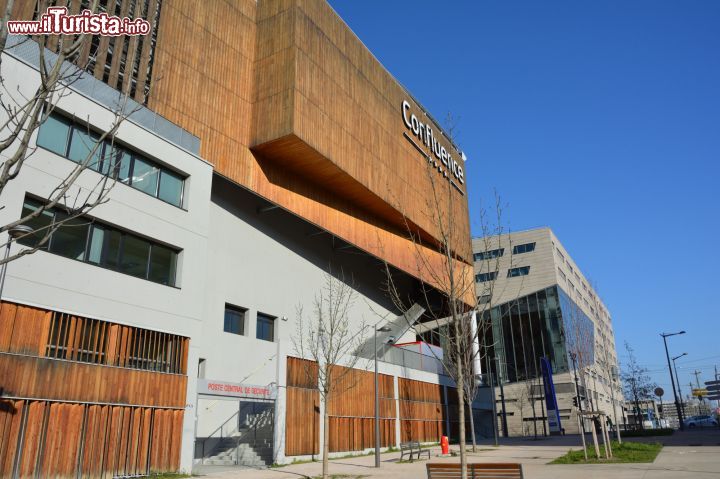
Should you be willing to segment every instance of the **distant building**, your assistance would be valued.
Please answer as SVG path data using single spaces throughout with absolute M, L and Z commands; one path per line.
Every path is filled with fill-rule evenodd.
M 572 357 L 576 357 L 579 386 L 583 410 L 603 410 L 613 422 L 622 421 L 622 393 L 617 374 L 618 366 L 611 316 L 593 287 L 550 228 L 545 227 L 505 235 L 473 239 L 476 291 L 479 302 L 492 317 L 492 327 L 483 336 L 489 350 L 488 357 L 497 359 L 488 362 L 496 385 L 499 376 L 503 383 L 508 432 L 510 436 L 533 435 L 535 422 L 540 435 L 546 422 L 540 366 L 540 358 L 547 357 L 552 365 L 561 425 L 568 433 L 578 431 L 576 409 L 573 404 L 576 391 Z M 497 416 L 502 417 L 502 401 L 499 390 L 496 386 Z M 502 433 L 502 421 L 498 420 L 499 426 Z

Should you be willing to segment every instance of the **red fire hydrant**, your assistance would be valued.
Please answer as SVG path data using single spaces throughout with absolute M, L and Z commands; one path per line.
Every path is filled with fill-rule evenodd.
M 444 455 L 448 455 L 449 453 L 449 441 L 447 436 L 442 436 L 441 439 L 440 443 L 441 447 L 441 454 Z

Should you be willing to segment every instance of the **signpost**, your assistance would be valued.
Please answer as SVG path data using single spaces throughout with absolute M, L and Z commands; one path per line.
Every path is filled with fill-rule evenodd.
M 553 380 L 553 376 L 551 362 L 545 357 L 541 357 L 541 369 L 543 378 L 544 392 L 549 430 L 551 435 L 556 434 L 561 434 L 562 428 Z
M 711 381 L 705 381 L 705 389 L 707 393 L 706 399 L 711 400 L 720 400 L 720 380 L 715 380 Z

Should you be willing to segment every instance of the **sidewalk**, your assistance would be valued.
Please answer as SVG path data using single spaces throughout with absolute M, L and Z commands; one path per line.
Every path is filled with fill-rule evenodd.
M 504 440 L 498 448 L 483 443 L 477 453 L 468 453 L 468 460 L 472 462 L 517 462 L 522 463 L 526 479 L 555 479 L 576 478 L 589 479 L 600 478 L 623 479 L 720 478 L 720 431 L 703 431 L 699 433 L 684 433 L 671 436 L 641 439 L 667 443 L 654 463 L 646 464 L 560 465 L 547 465 L 551 460 L 565 453 L 570 448 L 579 449 L 579 436 L 569 436 L 536 440 L 514 439 Z M 426 461 L 417 461 L 413 463 L 399 463 L 399 452 L 381 455 L 381 469 L 374 468 L 374 456 L 330 460 L 330 474 L 346 475 L 350 478 L 376 478 L 425 479 Z M 214 478 L 262 479 L 299 479 L 318 476 L 321 472 L 321 462 L 285 466 L 280 468 L 264 469 L 204 467 L 195 473 Z M 432 462 L 458 462 L 458 457 L 444 458 L 435 457 L 440 453 L 439 448 L 432 448 L 431 452 Z

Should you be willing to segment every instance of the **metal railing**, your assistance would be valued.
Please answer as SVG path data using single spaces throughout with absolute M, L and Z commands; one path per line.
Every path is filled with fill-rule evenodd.
M 445 376 L 447 375 L 441 361 L 433 356 L 425 355 L 420 353 L 397 347 L 388 347 L 378 359 L 383 362 L 400 366 L 406 368 L 425 371 Z

